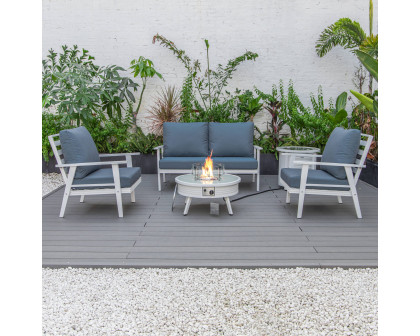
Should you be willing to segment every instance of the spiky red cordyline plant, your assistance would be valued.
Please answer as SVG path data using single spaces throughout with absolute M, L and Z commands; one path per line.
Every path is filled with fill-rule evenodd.
M 158 135 L 162 135 L 163 131 L 163 122 L 176 122 L 179 120 L 181 113 L 183 109 L 180 103 L 180 92 L 173 86 L 169 86 L 161 90 L 161 91 L 156 98 L 154 105 L 148 110 L 149 114 L 148 118 L 150 122 L 149 127 L 150 131 Z

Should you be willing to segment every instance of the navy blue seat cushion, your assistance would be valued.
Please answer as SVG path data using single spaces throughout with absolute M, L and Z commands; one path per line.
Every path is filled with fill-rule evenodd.
M 78 128 L 62 130 L 59 134 L 60 141 L 65 163 L 73 163 L 96 162 L 100 162 L 99 154 L 95 144 L 90 134 L 84 126 L 78 127 Z M 75 178 L 82 178 L 99 169 L 102 166 L 86 166 L 84 167 L 77 167 L 75 174 Z
M 224 165 L 225 169 L 242 169 L 246 170 L 251 169 L 257 169 L 258 167 L 258 162 L 255 158 L 251 157 L 214 157 L 212 158 L 215 164 L 220 163 Z
M 352 129 L 347 130 L 343 128 L 339 127 L 334 129 L 329 138 L 325 147 L 321 160 L 321 162 L 343 163 L 350 164 L 354 164 L 356 159 L 360 144 L 361 136 L 360 130 Z M 344 167 L 324 166 L 321 165 L 319 168 L 329 173 L 339 179 L 347 179 Z
M 112 168 L 101 168 L 91 173 L 83 178 L 78 179 L 74 179 L 73 184 L 103 184 L 114 183 Z M 120 179 L 120 183 L 122 188 L 127 188 L 132 186 L 141 176 L 141 171 L 140 167 L 126 167 L 122 168 L 119 168 Z
M 309 169 L 308 172 L 307 184 L 323 184 L 344 185 L 348 185 L 347 180 L 339 179 L 336 178 L 327 172 L 322 170 L 315 170 Z M 282 168 L 281 171 L 281 176 L 282 180 L 286 182 L 290 187 L 295 188 L 300 188 L 301 170 L 300 168 Z M 349 190 L 349 188 L 339 188 L 317 187 L 306 187 L 309 189 L 339 190 Z
M 248 157 L 212 157 L 214 164 L 221 163 L 224 165 L 225 169 L 242 169 L 246 170 L 251 169 L 257 169 L 258 163 L 256 159 Z M 163 157 L 159 162 L 159 168 L 164 169 L 191 169 L 193 163 L 204 163 L 206 157 Z
M 253 140 L 254 126 L 253 122 L 235 123 L 221 123 L 209 122 L 209 151 L 213 150 L 213 156 L 218 157 L 253 157 L 254 152 L 253 145 Z
M 173 157 L 198 157 L 207 156 L 209 148 L 208 141 L 208 123 L 206 122 L 183 123 L 165 122 L 163 126 L 163 134 L 164 156 Z

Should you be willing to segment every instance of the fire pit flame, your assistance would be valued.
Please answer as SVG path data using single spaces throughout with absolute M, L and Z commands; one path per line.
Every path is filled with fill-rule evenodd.
M 202 167 L 202 173 L 200 177 L 201 179 L 206 180 L 214 180 L 215 178 L 213 174 L 213 160 L 211 159 L 212 155 L 212 150 L 210 156 L 207 157 L 203 166 Z

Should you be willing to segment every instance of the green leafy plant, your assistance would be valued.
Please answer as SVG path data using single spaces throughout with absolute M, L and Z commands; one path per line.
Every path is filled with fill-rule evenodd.
M 378 81 L 378 60 L 369 55 L 365 53 L 360 51 L 356 51 L 357 56 L 363 65 L 375 80 Z M 369 95 L 364 95 L 360 93 L 353 90 L 349 91 L 364 105 L 365 105 L 368 110 L 374 111 L 377 118 L 378 112 L 378 101 L 369 97 Z
M 163 131 L 163 122 L 174 122 L 178 121 L 183 110 L 183 109 L 180 103 L 180 95 L 174 86 L 170 86 L 162 89 L 151 108 L 149 110 L 149 114 L 148 118 L 150 121 L 149 129 L 154 133 L 158 135 L 162 135 Z
M 238 112 L 238 121 L 243 122 L 249 121 L 253 121 L 254 116 L 260 111 L 263 105 L 264 104 L 260 103 L 261 98 L 260 96 L 254 97 L 252 91 L 247 90 L 242 94 L 238 96 L 238 106 L 237 104 Z
M 341 46 L 346 49 L 351 49 L 353 52 L 358 51 L 364 52 L 374 58 L 378 58 L 378 35 L 373 35 L 373 1 L 369 0 L 369 35 L 364 31 L 359 23 L 348 18 L 342 18 L 326 28 L 321 34 L 316 43 L 316 51 L 318 56 L 322 57 L 328 53 L 334 46 Z M 369 92 L 372 93 L 372 77 L 370 77 L 369 86 Z
M 368 109 L 364 104 L 360 103 L 353 108 L 351 119 L 351 127 L 359 129 L 364 133 L 372 135 L 373 139 L 367 158 L 374 161 L 378 162 L 378 130 L 377 115 L 373 111 Z M 374 100 L 377 94 L 376 90 L 373 95 L 365 94 L 367 98 Z
M 277 147 L 282 145 L 283 143 L 281 131 L 283 127 L 284 123 L 284 117 L 281 110 L 282 104 L 281 97 L 279 89 L 273 84 L 271 93 L 267 94 L 255 88 L 256 93 L 263 99 L 264 103 L 264 109 L 270 114 L 270 119 L 267 123 L 266 131 L 262 131 L 257 127 L 255 127 L 257 131 L 258 135 L 255 140 L 255 144 L 260 146 L 263 148 L 262 153 L 274 153 L 278 159 Z
M 90 119 L 83 124 L 90 133 L 94 141 L 99 152 L 104 153 L 117 153 L 132 152 L 131 134 L 130 131 L 132 124 L 131 116 L 127 113 L 121 119 L 116 117 L 112 118 L 107 118 L 102 114 L 98 115 L 95 119 Z
M 157 135 L 153 133 L 151 133 L 145 134 L 139 126 L 134 134 L 133 133 L 131 138 L 133 149 L 134 151 L 138 151 L 144 154 L 146 154 L 155 153 L 154 148 L 163 144 L 163 140 L 162 136 Z
M 156 70 L 152 61 L 141 56 L 137 59 L 133 59 L 130 64 L 130 68 L 132 71 L 134 78 L 140 77 L 142 81 L 142 87 L 139 100 L 136 109 L 132 112 L 133 122 L 134 126 L 136 127 L 137 116 L 139 112 L 143 97 L 144 91 L 145 91 L 148 79 L 152 78 L 156 75 L 158 78 L 163 79 L 162 75 L 158 72 Z
M 342 123 L 343 120 L 347 119 L 348 114 L 346 110 L 345 110 L 347 102 L 347 94 L 348 93 L 344 92 L 337 97 L 336 102 L 335 108 L 330 108 L 329 113 L 326 114 L 326 117 L 330 120 L 333 125 L 337 125 L 341 123 Z
M 121 118 L 124 104 L 128 99 L 134 102 L 134 96 L 131 91 L 137 89 L 138 85 L 129 78 L 121 76 L 120 72 L 126 70 L 114 65 L 103 67 L 98 66 L 93 63 L 94 58 L 85 48 L 80 51 L 76 45 L 71 50 L 66 46 L 62 46 L 62 53 L 58 54 L 51 49 L 46 58 L 42 62 L 43 68 L 42 77 L 43 81 L 42 90 L 42 96 L 43 108 L 56 107 L 58 113 L 65 119 L 66 123 L 74 122 L 79 125 L 101 113 L 107 113 L 109 118 L 116 114 Z
M 47 163 L 53 155 L 54 155 L 49 141 L 47 137 L 54 134 L 58 134 L 61 130 L 71 128 L 74 126 L 64 123 L 62 117 L 58 115 L 50 113 L 44 112 L 42 114 L 42 156 Z
M 232 110 L 235 104 L 235 97 L 230 94 L 226 89 L 229 81 L 232 77 L 238 66 L 245 61 L 254 60 L 258 57 L 258 54 L 248 51 L 236 58 L 228 61 L 226 66 L 219 65 L 214 69 L 210 69 L 209 54 L 210 45 L 208 40 L 204 40 L 206 48 L 207 62 L 206 70 L 202 73 L 200 60 L 192 61 L 185 51 L 180 49 L 171 41 L 161 35 L 157 34 L 153 38 L 153 43 L 157 42 L 171 51 L 182 63 L 188 72 L 184 82 L 181 95 L 181 101 L 184 111 L 181 120 L 186 121 L 210 121 L 227 122 L 232 121 Z
M 304 107 L 294 89 L 292 80 L 289 83 L 287 95 L 284 92 L 282 82 L 280 82 L 280 91 L 282 104 L 281 108 L 284 121 L 290 128 L 291 136 L 284 139 L 284 145 L 310 146 L 317 147 L 323 150 L 330 134 L 334 128 L 341 126 L 347 129 L 348 125 L 347 112 L 344 117 L 342 106 L 345 107 L 343 99 L 344 95 L 340 95 L 336 102 L 335 108 L 330 100 L 329 108 L 325 107 L 322 89 L 323 88 L 319 87 L 317 96 L 311 95 L 312 108 Z

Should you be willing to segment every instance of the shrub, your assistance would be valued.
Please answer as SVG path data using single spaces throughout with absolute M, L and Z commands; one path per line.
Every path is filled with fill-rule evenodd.
M 117 117 L 121 119 L 124 108 L 124 102 L 136 101 L 131 90 L 137 91 L 138 84 L 128 78 L 120 75 L 120 71 L 126 71 L 121 67 L 114 65 L 101 67 L 93 63 L 94 58 L 85 48 L 80 51 L 76 45 L 71 50 L 66 46 L 62 46 L 62 52 L 59 56 L 52 48 L 46 58 L 42 62 L 43 68 L 42 77 L 43 81 L 42 90 L 42 100 L 44 109 L 55 105 L 59 114 L 70 124 L 74 122 L 79 126 L 82 122 L 86 122 L 98 115 L 104 113 L 110 118 Z
M 59 133 L 61 130 L 66 129 L 74 127 L 64 123 L 62 119 L 59 115 L 43 112 L 42 115 L 42 155 L 45 161 L 48 162 L 50 158 L 54 155 L 49 141 L 47 136 Z

